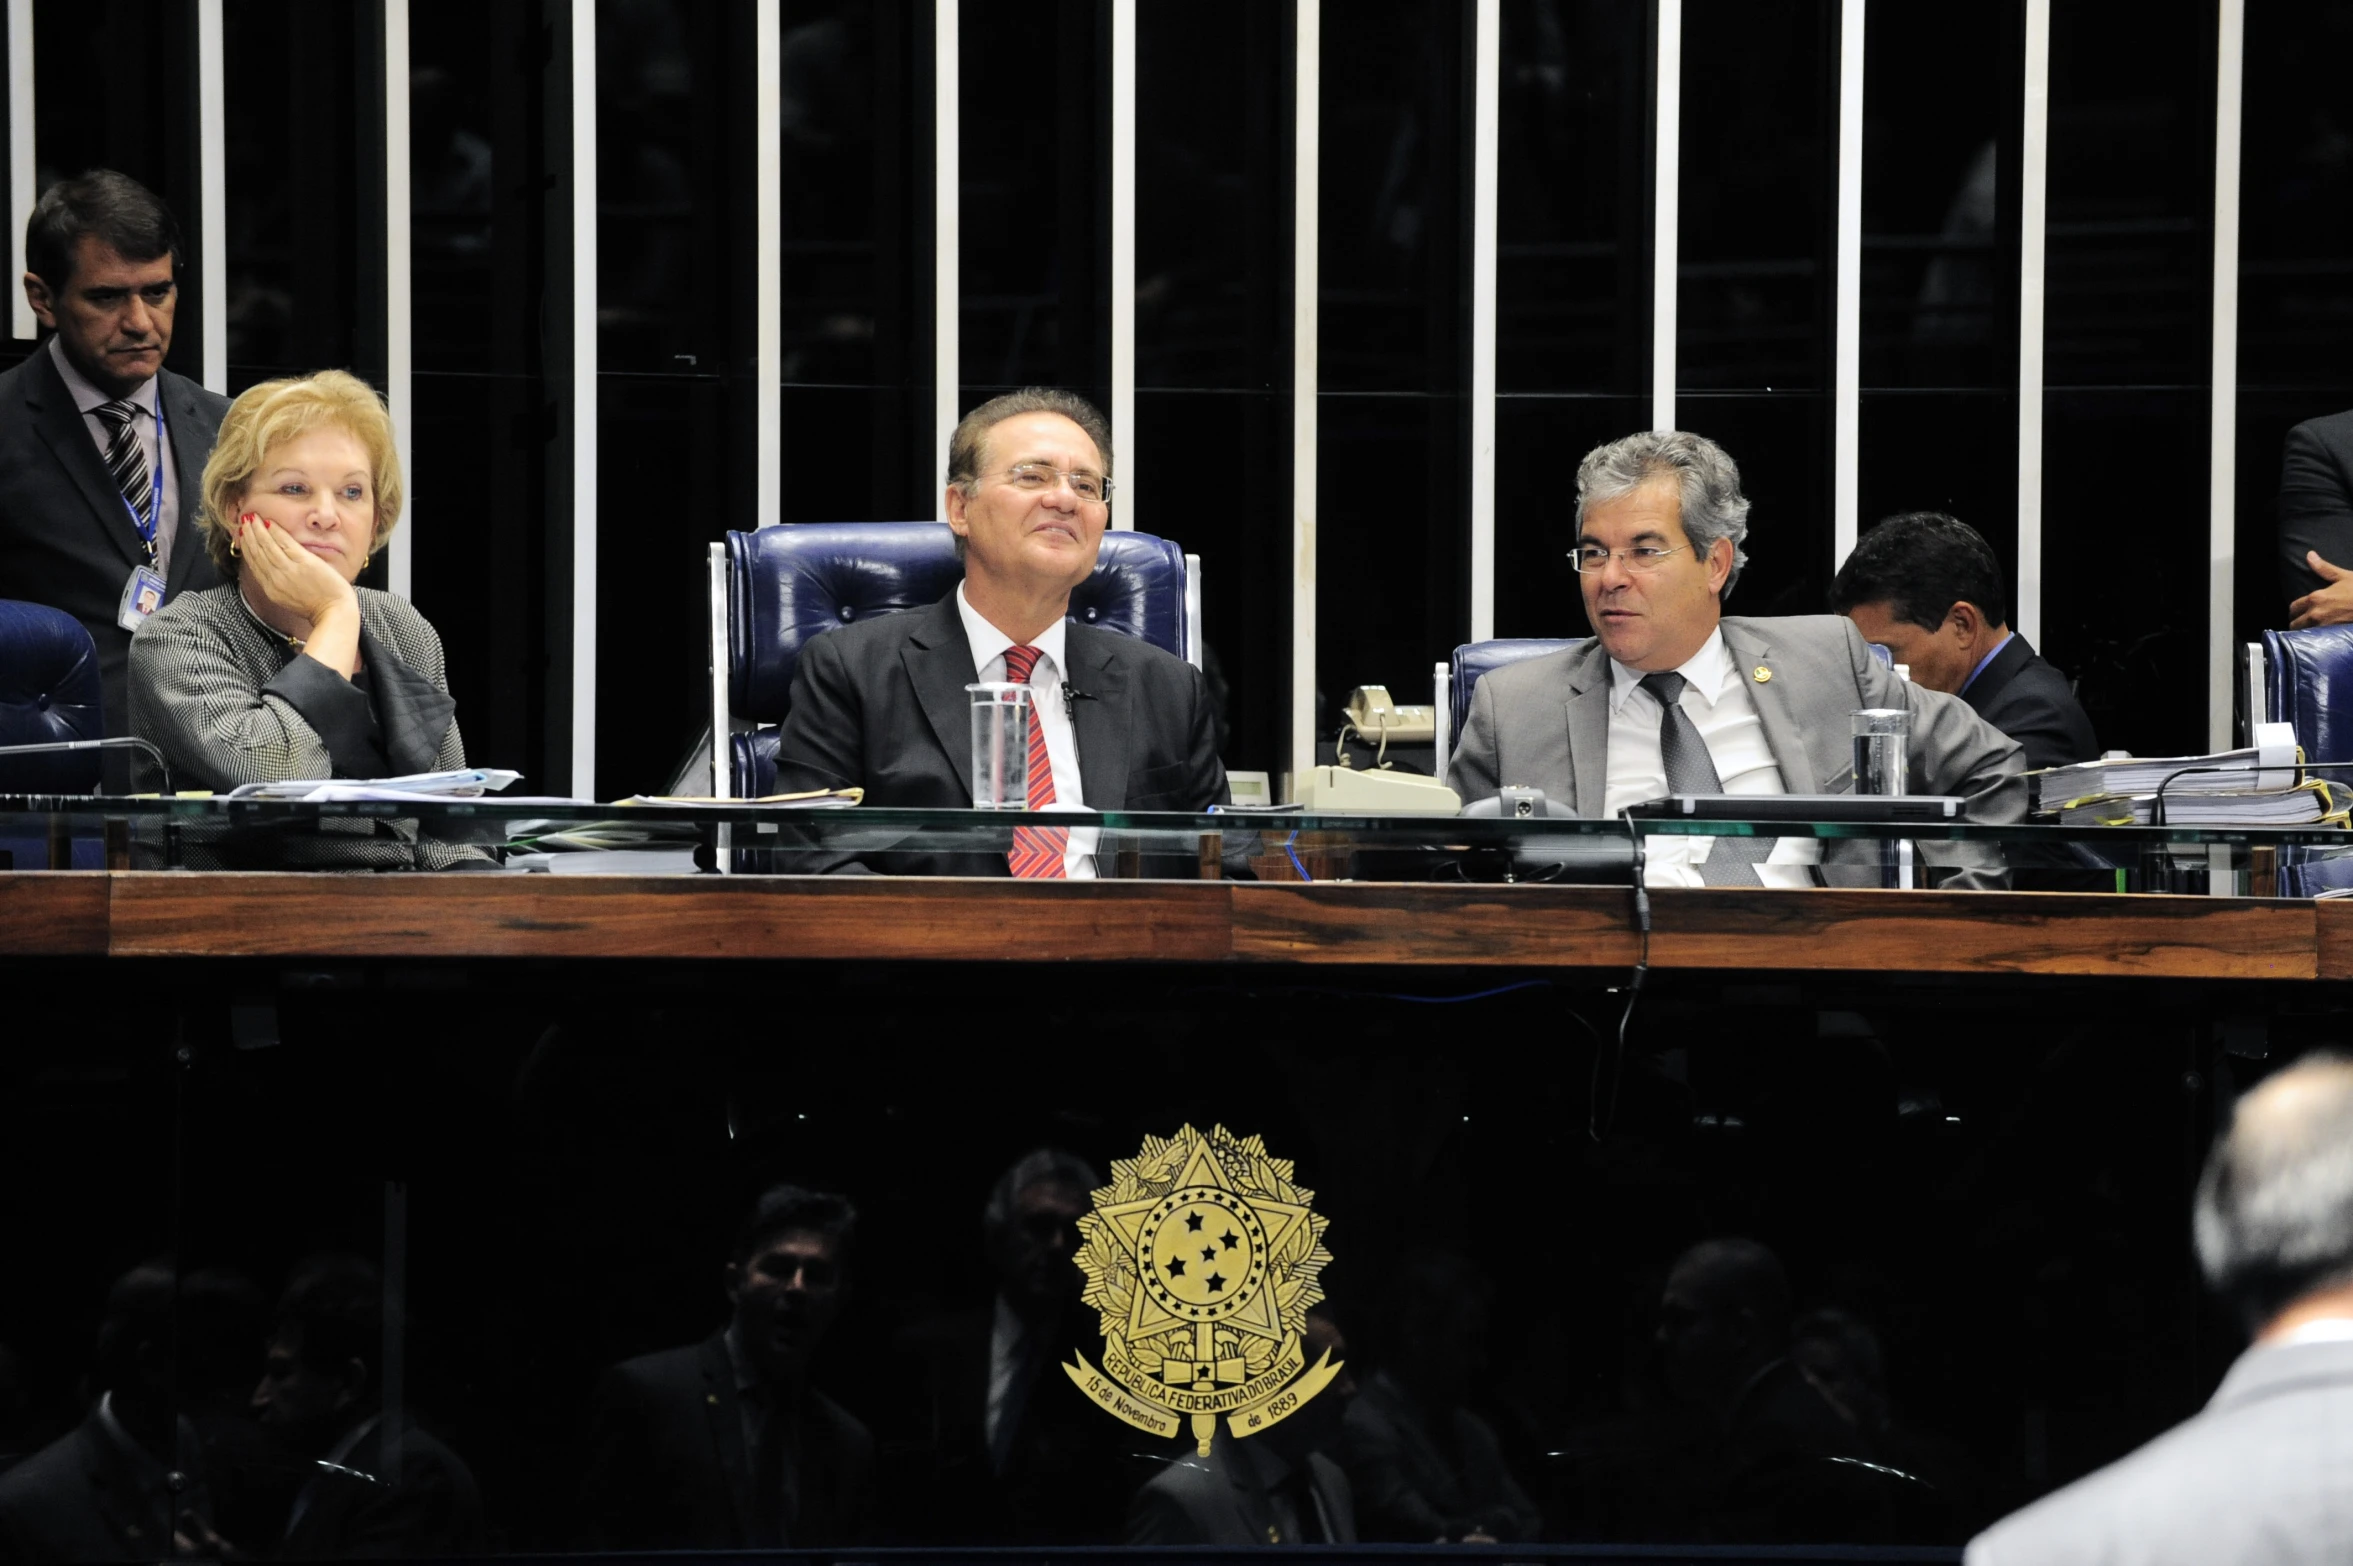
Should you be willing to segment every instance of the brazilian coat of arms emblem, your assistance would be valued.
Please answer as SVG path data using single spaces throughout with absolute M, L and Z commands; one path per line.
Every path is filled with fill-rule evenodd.
M 1137 1158 L 1112 1162 L 1110 1184 L 1094 1193 L 1074 1260 L 1087 1279 L 1082 1300 L 1099 1313 L 1103 1344 L 1100 1370 L 1081 1353 L 1063 1369 L 1087 1396 L 1128 1424 L 1168 1438 L 1187 1426 L 1206 1458 L 1220 1416 L 1237 1439 L 1260 1433 L 1297 1411 L 1340 1372 L 1328 1351 L 1308 1367 L 1301 1345 L 1307 1312 L 1323 1298 L 1319 1272 L 1332 1259 L 1322 1240 L 1328 1221 L 1312 1211 L 1313 1192 L 1295 1184 L 1293 1164 L 1269 1155 L 1260 1137 L 1237 1138 L 1220 1125 L 1205 1136 L 1188 1124 L 1172 1138 L 1147 1137 Z

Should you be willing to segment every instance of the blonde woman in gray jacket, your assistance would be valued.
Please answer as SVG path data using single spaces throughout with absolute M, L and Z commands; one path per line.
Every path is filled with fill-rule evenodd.
M 131 731 L 159 747 L 176 788 L 225 791 L 247 783 L 318 778 L 366 779 L 461 768 L 466 762 L 437 632 L 405 599 L 355 583 L 401 515 L 402 479 L 390 419 L 373 389 L 345 372 L 256 384 L 231 404 L 203 476 L 199 526 L 224 585 L 180 596 L 153 615 L 132 641 L 129 682 Z M 199 834 L 187 862 L 241 868 L 435 869 L 486 862 L 479 850 L 420 836 L 415 822 L 350 819 Z M 161 782 L 147 765 L 144 788 Z

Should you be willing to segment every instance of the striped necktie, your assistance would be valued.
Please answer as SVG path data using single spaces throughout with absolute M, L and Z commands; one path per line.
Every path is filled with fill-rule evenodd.
M 1068 842 L 1068 829 L 1016 827 L 1007 863 L 1016 878 L 1064 878 L 1067 874 L 1065 854 Z M 1037 810 L 1053 803 L 1056 798 L 1050 758 L 1035 700 L 1030 707 L 1027 768 L 1029 809 Z M 1042 654 L 1039 648 L 1015 645 L 1005 652 L 1007 680 L 1027 685 Z
M 159 517 L 151 514 L 155 498 L 147 457 L 138 438 L 137 424 L 147 413 L 128 398 L 105 403 L 94 411 L 112 430 L 105 458 L 106 466 L 137 523 L 151 564 L 156 557 Z

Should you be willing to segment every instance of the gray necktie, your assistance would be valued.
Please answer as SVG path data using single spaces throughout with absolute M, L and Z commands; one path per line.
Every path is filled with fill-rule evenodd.
M 1703 737 L 1679 703 L 1687 682 L 1680 673 L 1670 671 L 1644 675 L 1639 684 L 1661 704 L 1660 746 L 1668 790 L 1676 794 L 1722 794 L 1722 784 Z M 1751 837 L 1716 837 L 1706 860 L 1698 866 L 1704 884 L 1711 886 L 1754 886 L 1762 883 L 1755 866 L 1771 853 L 1771 840 Z

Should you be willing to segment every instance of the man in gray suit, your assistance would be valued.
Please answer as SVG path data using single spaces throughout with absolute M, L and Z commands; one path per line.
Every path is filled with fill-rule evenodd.
M 1845 617 L 1726 618 L 1721 603 L 1746 561 L 1747 512 L 1736 465 L 1713 441 L 1685 432 L 1645 432 L 1598 447 L 1579 466 L 1575 560 L 1594 640 L 1496 671 L 1478 683 L 1447 780 L 1466 801 L 1490 797 L 1503 785 L 1537 788 L 1582 816 L 1606 815 L 1669 793 L 1845 793 L 1853 789 L 1850 714 L 1865 707 L 1910 710 L 1909 792 L 1964 796 L 1974 822 L 2017 822 L 2025 811 L 2020 748 L 1952 696 L 1910 685 L 1879 666 Z M 1651 885 L 1811 884 L 1815 844 L 1807 839 L 1657 837 L 1646 845 Z
M 2134 1453 L 2003 1521 L 1971 1542 L 1967 1566 L 2081 1562 L 2118 1566 L 2230 1562 L 2237 1566 L 2284 1566 L 2353 1560 L 2353 1284 L 2353 1058 L 2313 1056 L 2272 1077 L 2240 1102 L 2203 1175 L 2195 1204 L 2195 1245 L 2209 1284 L 2239 1311 L 2254 1337 L 2203 1412 Z
M 228 401 L 162 366 L 173 341 L 181 231 L 164 203 L 138 182 L 112 170 L 95 170 L 50 186 L 37 204 L 27 226 L 25 293 L 49 341 L 0 379 L 0 596 L 47 604 L 74 614 L 90 632 L 99 653 L 107 735 L 129 733 L 125 678 L 131 633 L 164 600 L 217 583 L 197 522 L 200 479 Z

